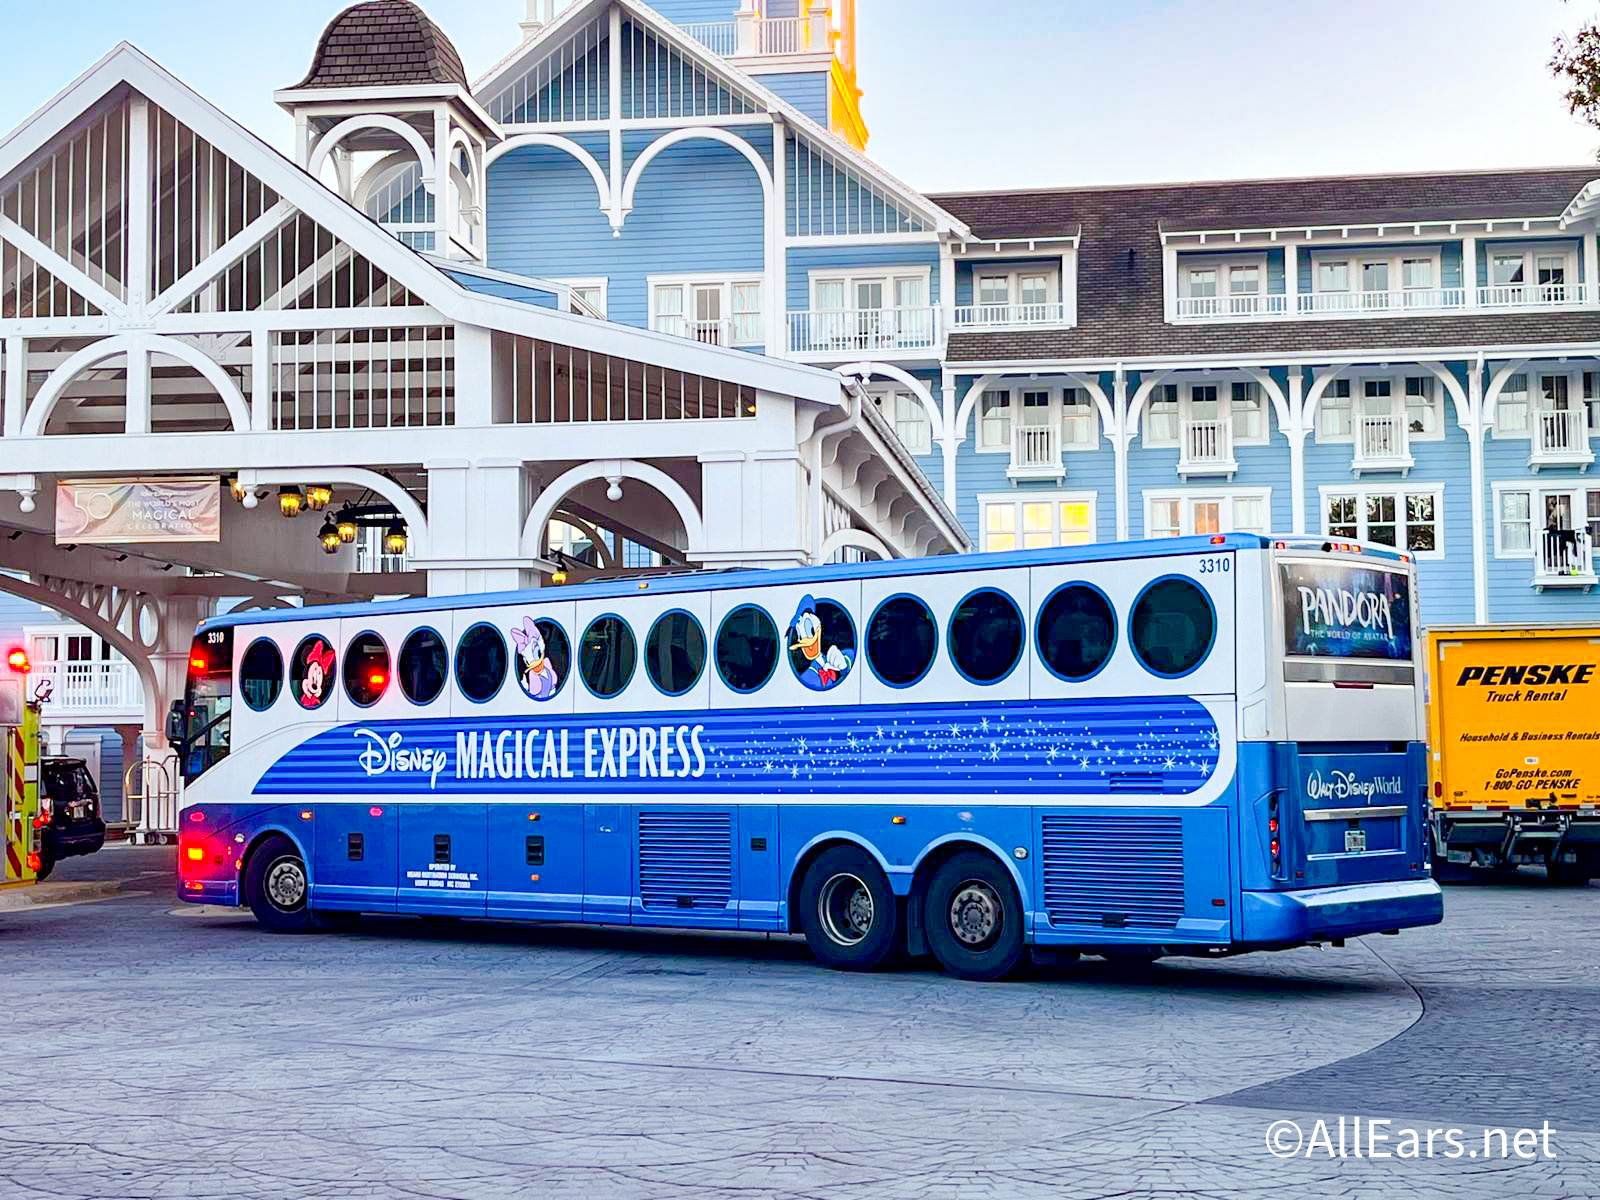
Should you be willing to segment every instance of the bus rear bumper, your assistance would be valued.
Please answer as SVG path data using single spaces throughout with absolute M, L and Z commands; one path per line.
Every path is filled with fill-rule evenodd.
M 1241 908 L 1241 943 L 1296 943 L 1364 934 L 1439 923 L 1443 916 L 1442 889 L 1431 878 L 1276 892 L 1243 892 Z
M 180 879 L 178 887 L 178 898 L 183 901 L 200 904 L 235 906 L 240 905 L 239 885 L 237 880 L 190 880 Z

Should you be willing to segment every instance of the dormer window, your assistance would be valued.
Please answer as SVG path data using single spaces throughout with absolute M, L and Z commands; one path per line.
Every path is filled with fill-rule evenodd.
M 1559 303 L 1578 298 L 1574 286 L 1577 275 L 1576 252 L 1567 247 L 1529 246 L 1493 247 L 1488 256 L 1488 272 L 1489 284 L 1483 301 L 1488 304 Z

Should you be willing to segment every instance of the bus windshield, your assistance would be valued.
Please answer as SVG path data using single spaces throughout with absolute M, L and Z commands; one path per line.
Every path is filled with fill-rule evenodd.
M 1412 607 L 1410 577 L 1404 570 L 1337 560 L 1286 560 L 1279 563 L 1283 602 L 1285 649 L 1287 656 L 1411 662 L 1413 655 Z
M 186 781 L 197 777 L 228 754 L 232 695 L 232 628 L 207 631 L 196 637 L 191 648 L 185 693 L 182 771 Z

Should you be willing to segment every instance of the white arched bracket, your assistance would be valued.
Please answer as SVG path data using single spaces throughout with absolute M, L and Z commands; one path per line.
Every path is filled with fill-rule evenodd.
M 1532 360 L 1528 358 L 1520 358 L 1505 363 L 1494 371 L 1484 392 L 1482 403 L 1481 426 L 1486 431 L 1494 427 L 1499 399 L 1506 384 L 1512 376 L 1526 369 Z
M 699 510 L 683 486 L 659 468 L 634 460 L 598 460 L 573 467 L 559 475 L 539 494 L 525 522 L 520 541 L 521 554 L 529 558 L 539 558 L 543 548 L 545 529 L 565 499 L 579 486 L 597 480 L 606 480 L 608 500 L 621 500 L 623 480 L 634 480 L 654 488 L 673 506 L 685 530 L 685 557 L 701 556 L 706 550 L 704 522 Z
M 628 169 L 621 198 L 613 217 L 613 223 L 619 229 L 634 205 L 636 189 L 644 172 L 657 156 L 669 149 L 688 141 L 701 140 L 719 143 L 743 155 L 756 171 L 763 187 L 764 209 L 771 210 L 775 186 L 771 168 L 750 143 L 719 127 L 678 128 L 653 142 L 635 159 Z
M 211 384 L 227 410 L 235 432 L 248 432 L 251 428 L 249 406 L 234 380 L 213 360 L 194 347 L 178 339 L 143 333 L 118 335 L 92 344 L 76 352 L 50 374 L 26 413 L 18 436 L 25 437 L 41 436 L 51 414 L 72 381 L 83 371 L 119 354 L 127 354 L 129 362 L 128 394 L 131 399 L 139 382 L 131 378 L 137 362 L 143 362 L 147 373 L 150 356 L 158 354 L 175 359 L 191 367 Z M 147 428 L 129 429 L 129 433 L 149 433 Z M 129 421 L 135 419 L 130 410 Z
M 1155 371 L 1142 376 L 1129 402 L 1123 434 L 1130 444 L 1132 438 L 1139 429 L 1141 414 L 1155 388 L 1166 382 L 1175 372 L 1171 369 Z
M 904 556 L 893 553 L 888 545 L 872 533 L 851 528 L 834 531 L 824 540 L 819 553 L 819 565 L 828 563 L 836 553 L 845 548 L 856 548 L 876 555 L 882 560 L 887 561 Z
M 931 439 L 937 442 L 946 437 L 944 417 L 941 406 L 935 402 L 927 385 L 910 374 L 902 368 L 889 364 L 874 362 L 855 362 L 836 368 L 836 373 L 848 382 L 857 380 L 864 384 L 868 379 L 878 378 L 891 380 L 905 388 L 922 404 L 929 416 Z
M 963 397 L 958 409 L 954 427 L 951 436 L 958 443 L 965 439 L 969 420 L 983 393 L 996 383 L 1008 376 L 1002 372 L 993 372 L 979 378 L 969 389 Z
M 614 228 L 619 228 L 622 222 L 613 209 L 610 185 L 605 172 L 593 154 L 576 141 L 560 135 L 545 133 L 529 133 L 514 136 L 496 145 L 488 153 L 485 166 L 491 166 L 506 154 L 528 147 L 540 147 L 558 150 L 568 154 L 585 167 L 596 186 L 601 211 L 608 214 Z
M 404 487 L 387 476 L 365 468 L 330 467 L 326 468 L 242 468 L 237 473 L 238 483 L 245 492 L 244 507 L 256 507 L 256 489 L 264 487 L 316 484 L 335 485 L 373 492 L 391 504 L 407 526 L 410 556 L 419 559 L 428 558 L 429 528 L 425 511 Z
M 1315 429 L 1315 417 L 1323 397 L 1330 385 L 1356 364 L 1345 363 L 1313 369 L 1313 381 L 1305 398 L 1302 416 L 1302 427 L 1307 430 Z
M 437 172 L 433 153 L 425 138 L 414 128 L 398 118 L 387 114 L 368 114 L 349 117 L 335 125 L 318 139 L 307 166 L 308 174 L 320 179 L 322 169 L 330 155 L 349 134 L 365 129 L 381 129 L 396 134 L 410 145 L 422 170 L 422 186 L 431 191 Z
M 1286 433 L 1291 427 L 1291 419 L 1287 396 L 1268 370 L 1258 367 L 1246 366 L 1238 369 L 1259 386 L 1268 397 L 1276 414 L 1279 430 Z

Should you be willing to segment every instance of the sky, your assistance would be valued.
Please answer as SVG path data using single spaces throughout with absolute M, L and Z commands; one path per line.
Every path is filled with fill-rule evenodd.
M 1600 11 L 1598 0 L 1036 0 L 859 0 L 860 79 L 874 158 L 923 191 L 1575 164 L 1596 160 L 1600 133 L 1569 116 L 1546 66 L 1554 36 Z M 337 0 L 142 0 L 0 0 L 7 42 L 7 86 L 0 94 L 0 130 L 12 128 L 119 40 L 131 40 L 230 114 L 284 150 L 291 146 L 290 120 L 271 102 L 271 92 L 303 76 L 321 28 L 343 5 Z M 523 0 L 422 0 L 456 44 L 474 78 L 515 46 Z

